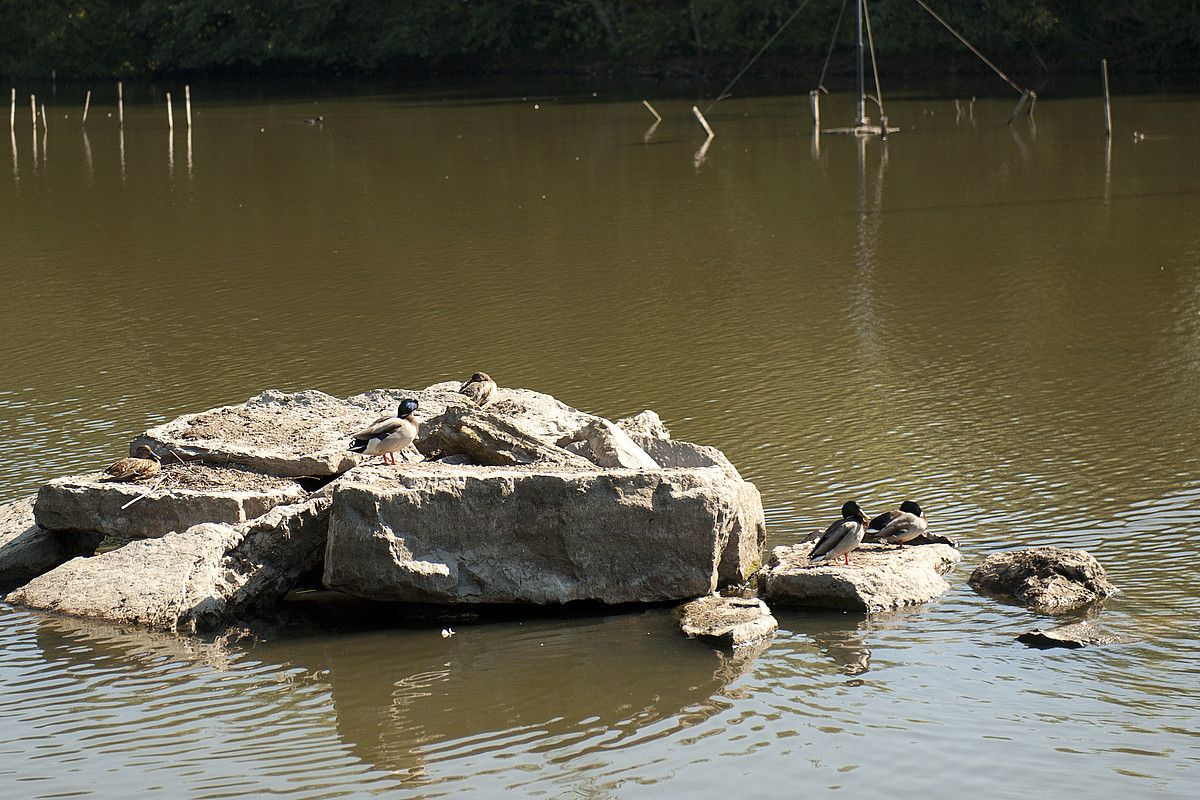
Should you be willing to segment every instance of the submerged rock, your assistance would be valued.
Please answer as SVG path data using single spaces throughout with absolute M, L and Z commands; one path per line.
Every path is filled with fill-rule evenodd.
M 765 603 L 757 598 L 725 597 L 718 595 L 710 595 L 687 603 L 680 608 L 680 626 L 683 633 L 691 638 L 698 638 L 723 647 L 741 647 L 758 643 L 772 635 L 778 629 L 778 624 Z
M 135 541 L 98 556 L 74 559 L 27 583 L 6 597 L 11 604 L 70 615 L 135 623 L 167 631 L 192 632 L 213 629 L 232 618 L 275 601 L 293 587 L 301 576 L 319 563 L 324 550 L 330 499 L 316 498 L 305 503 L 274 508 L 261 518 L 236 526 L 206 523 L 158 538 Z
M 0 505 L 0 593 L 19 586 L 73 558 L 94 553 L 103 537 L 97 533 L 73 531 L 65 532 L 49 531 L 37 525 L 34 516 L 34 496 Z
M 156 480 L 143 483 L 117 483 L 105 481 L 102 473 L 58 479 L 44 485 L 39 491 L 34 514 L 39 525 L 50 530 L 84 530 L 128 538 L 152 538 L 207 522 L 237 524 L 260 516 L 277 505 L 299 502 L 308 494 L 295 481 L 237 469 L 188 464 L 164 467 Z
M 866 543 L 850 553 L 850 564 L 809 564 L 812 545 L 802 543 L 789 547 L 777 547 L 759 577 L 759 593 L 773 606 L 812 607 L 878 612 L 923 603 L 940 596 L 950 587 L 942 577 L 962 558 L 957 550 L 947 545 L 935 544 L 919 547 L 899 547 Z
M 709 594 L 723 584 L 745 579 L 758 566 L 766 533 L 760 496 L 752 484 L 733 479 L 719 468 L 647 471 L 579 469 L 553 465 L 501 468 L 450 466 L 432 463 L 388 469 L 366 467 L 342 478 L 334 492 L 324 578 L 325 586 L 368 599 L 441 603 L 562 603 L 591 600 L 609 604 L 663 602 Z
M 1086 551 L 1044 546 L 990 555 L 972 574 L 968 583 L 978 591 L 1011 599 L 1035 610 L 1050 613 L 1067 611 L 1117 593 L 1117 589 L 1108 579 L 1102 566 Z
M 1058 648 L 1078 649 L 1084 646 L 1129 643 L 1133 640 L 1112 633 L 1090 622 L 1080 622 L 1047 629 L 1037 629 L 1023 633 L 1017 637 L 1017 640 L 1029 646 L 1041 649 Z

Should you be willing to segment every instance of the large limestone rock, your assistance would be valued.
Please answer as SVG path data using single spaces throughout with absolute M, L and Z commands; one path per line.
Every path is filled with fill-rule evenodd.
M 681 631 L 690 638 L 697 638 L 724 647 L 742 647 L 759 643 L 773 634 L 778 629 L 778 624 L 765 603 L 757 598 L 725 597 L 718 595 L 709 595 L 687 603 L 679 609 Z
M 140 624 L 167 631 L 192 632 L 211 629 L 232 618 L 278 599 L 295 585 L 299 577 L 319 564 L 324 548 L 330 502 L 328 498 L 316 498 L 302 504 L 276 507 L 261 518 L 236 526 L 206 523 L 159 538 L 140 540 L 95 557 L 74 559 L 29 582 L 6 597 L 12 604 L 64 614 Z
M 102 538 L 99 534 L 87 532 L 53 532 L 37 526 L 34 516 L 34 496 L 0 505 L 0 593 L 19 586 L 73 558 L 94 553 Z
M 947 545 L 933 544 L 917 547 L 897 547 L 886 545 L 864 545 L 850 553 L 850 564 L 810 565 L 809 558 L 813 547 L 808 543 L 789 547 L 777 547 L 759 577 L 759 592 L 771 606 L 810 607 L 878 612 L 923 603 L 939 596 L 950 588 L 942 576 L 962 558 L 957 550 Z
M 652 410 L 647 409 L 632 416 L 616 420 L 615 424 L 630 436 L 666 440 L 671 438 L 670 434 L 658 414 Z
M 708 594 L 724 583 L 745 579 L 760 562 L 765 533 L 761 500 L 754 485 L 735 480 L 719 468 L 641 472 L 546 466 L 487 468 L 430 463 L 389 468 L 364 467 L 342 478 L 334 492 L 323 582 L 330 588 L 368 599 L 441 603 L 562 603 L 591 600 L 611 604 L 671 601 Z
M 168 462 L 170 450 L 187 459 L 200 459 L 211 464 L 241 466 L 256 472 L 283 477 L 321 477 L 341 474 L 368 458 L 347 451 L 351 436 L 385 413 L 395 413 L 398 403 L 373 406 L 366 395 L 347 402 L 313 389 L 292 393 L 269 389 L 241 404 L 184 415 L 147 431 L 132 441 L 131 452 L 142 444 L 148 445 Z M 435 402 L 421 392 L 403 392 L 405 396 L 417 398 L 423 406 Z M 410 452 L 409 457 L 416 460 L 420 457 Z
M 978 591 L 1011 600 L 1041 612 L 1058 613 L 1091 603 L 1116 593 L 1117 589 L 1108 579 L 1102 566 L 1086 551 L 1043 546 L 1023 550 L 997 553 L 990 556 L 970 575 L 969 584 Z
M 181 531 L 204 522 L 236 524 L 261 516 L 274 506 L 299 502 L 307 493 L 295 480 L 269 476 L 238 469 L 189 464 L 165 466 L 156 480 L 143 483 L 117 483 L 106 481 L 103 473 L 56 479 L 39 489 L 35 512 L 37 523 L 48 530 L 83 530 L 127 538 L 145 538 L 161 536 L 172 531 Z

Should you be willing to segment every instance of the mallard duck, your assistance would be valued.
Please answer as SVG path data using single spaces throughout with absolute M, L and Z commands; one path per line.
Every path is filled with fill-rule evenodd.
M 497 388 L 497 384 L 493 381 L 487 373 L 477 372 L 472 375 L 470 379 L 462 385 L 458 391 L 476 402 L 481 407 L 487 404 L 492 398 Z
M 865 515 L 855 501 L 849 501 L 843 505 L 841 510 L 842 518 L 829 526 L 817 542 L 810 555 L 810 563 L 835 560 L 837 556 L 843 556 L 848 566 L 848 553 L 858 547 L 863 540 L 867 523 Z
M 902 502 L 898 510 L 888 511 L 871 520 L 868 529 L 873 540 L 901 545 L 918 537 L 925 533 L 928 524 L 920 505 L 914 501 L 907 500 Z
M 104 472 L 110 477 L 104 480 L 112 482 L 131 482 L 155 477 L 160 472 L 161 466 L 159 458 L 149 446 L 142 444 L 135 449 L 135 456 L 120 459 L 106 468 Z
M 369 455 L 382 455 L 387 463 L 395 464 L 395 453 L 411 445 L 418 433 L 418 426 L 414 416 L 419 403 L 414 399 L 403 399 L 399 405 L 396 416 L 384 415 L 367 427 L 353 436 L 348 449 L 353 452 Z

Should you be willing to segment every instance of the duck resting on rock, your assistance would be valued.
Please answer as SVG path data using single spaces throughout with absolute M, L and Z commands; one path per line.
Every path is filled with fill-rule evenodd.
M 928 524 L 921 506 L 914 501 L 906 500 L 899 505 L 899 510 L 887 511 L 871 520 L 868 526 L 868 537 L 873 541 L 880 541 L 892 544 L 902 545 L 919 537 L 926 532 Z
M 468 381 L 463 384 L 458 391 L 462 394 L 474 400 L 478 406 L 483 407 L 491 400 L 498 386 L 486 372 L 475 372 Z
M 123 458 L 115 462 L 104 470 L 109 477 L 104 480 L 112 482 L 131 482 L 155 477 L 160 472 L 161 466 L 159 458 L 148 445 L 142 444 L 136 448 L 134 457 Z
M 829 526 L 817 542 L 810 555 L 810 563 L 832 562 L 839 556 L 844 557 L 844 563 L 848 566 L 848 553 L 858 547 L 862 542 L 866 531 L 867 521 L 864 513 L 855 501 L 848 501 L 841 508 L 842 518 Z
M 353 436 L 348 449 L 352 452 L 368 455 L 381 455 L 387 463 L 396 464 L 395 453 L 403 450 L 413 443 L 418 433 L 418 425 L 415 418 L 418 402 L 414 399 L 405 399 L 400 402 L 396 416 L 385 415 Z

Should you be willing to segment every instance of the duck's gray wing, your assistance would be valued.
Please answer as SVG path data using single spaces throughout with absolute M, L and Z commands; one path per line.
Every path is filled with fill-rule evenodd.
M 913 514 L 905 512 L 900 512 L 884 527 L 876 534 L 875 538 L 879 539 L 883 539 L 908 533 L 922 531 L 920 518 Z
M 890 510 L 882 513 L 872 519 L 868 525 L 868 531 L 873 532 L 881 531 L 898 516 L 902 513 L 896 510 Z
M 381 439 L 389 435 L 399 429 L 403 424 L 403 420 L 397 417 L 386 415 L 379 418 L 373 423 L 359 432 L 354 434 L 352 438 L 358 440 Z
M 810 555 L 810 561 L 830 552 L 850 531 L 851 520 L 842 519 L 830 525 L 818 541 Z

